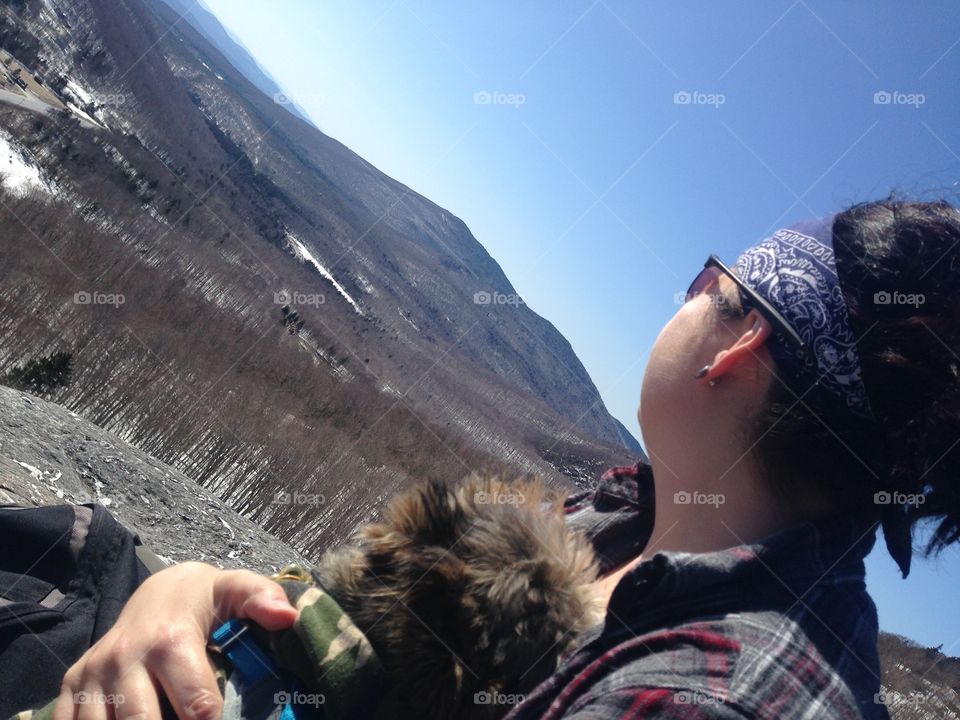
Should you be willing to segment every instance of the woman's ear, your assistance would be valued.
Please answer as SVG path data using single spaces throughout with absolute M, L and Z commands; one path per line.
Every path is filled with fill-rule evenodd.
M 731 327 L 731 339 L 733 343 L 727 348 L 719 351 L 714 358 L 705 377 L 711 379 L 718 378 L 728 372 L 747 355 L 754 356 L 772 333 L 773 328 L 769 320 L 753 308 L 737 325 L 745 329 L 738 337 Z

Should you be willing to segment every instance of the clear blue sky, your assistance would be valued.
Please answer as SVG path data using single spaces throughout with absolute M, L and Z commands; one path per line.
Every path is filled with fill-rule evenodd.
M 884 195 L 893 187 L 916 195 L 956 192 L 960 171 L 960 6 L 954 2 L 767 0 L 748 2 L 624 2 L 613 0 L 494 1 L 463 3 L 381 0 L 331 3 L 312 0 L 206 0 L 206 4 L 325 131 L 383 170 L 462 218 L 501 266 L 530 307 L 553 322 L 574 346 L 612 413 L 639 436 L 635 414 L 646 358 L 657 332 L 676 309 L 675 300 L 711 250 L 727 260 L 779 226 Z M 882 550 L 868 560 L 868 582 L 878 604 L 882 627 L 960 656 L 960 550 L 951 549 L 936 563 L 917 561 L 910 579 L 903 582 Z M 888 105 L 874 102 L 877 92 L 898 93 Z

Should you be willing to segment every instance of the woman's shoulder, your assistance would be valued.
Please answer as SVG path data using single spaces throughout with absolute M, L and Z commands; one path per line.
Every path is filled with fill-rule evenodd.
M 876 694 L 856 690 L 824 654 L 799 618 L 770 611 L 735 613 L 633 635 L 619 633 L 616 641 L 605 640 L 602 632 L 580 650 L 557 681 L 557 693 L 548 698 L 533 696 L 512 718 L 611 718 L 623 716 L 645 716 L 724 720 L 742 718 L 787 720 L 811 716 L 833 720 L 888 719 L 887 712 Z
M 818 717 L 887 719 L 888 715 L 880 699 L 876 609 L 865 588 L 863 558 L 873 545 L 873 535 L 852 523 L 834 520 L 795 528 L 757 544 L 739 546 L 711 553 L 657 553 L 624 575 L 611 596 L 605 623 L 594 630 L 551 682 L 553 688 L 539 688 L 536 694 L 570 710 L 624 696 L 625 691 L 669 690 L 712 699 L 716 703 L 697 703 L 698 710 L 715 714 L 704 717 L 735 717 L 738 711 L 749 717 L 798 717 L 815 707 Z
M 869 598 L 864 592 L 861 597 L 846 597 L 850 610 L 861 611 L 859 621 L 853 620 L 847 612 L 826 612 L 801 598 L 788 610 L 761 610 L 730 614 L 707 624 L 715 631 L 734 641 L 738 648 L 728 676 L 729 693 L 755 718 L 790 718 L 808 713 L 817 718 L 859 718 L 888 720 L 889 716 L 880 695 L 880 668 L 876 642 L 877 630 L 875 611 Z

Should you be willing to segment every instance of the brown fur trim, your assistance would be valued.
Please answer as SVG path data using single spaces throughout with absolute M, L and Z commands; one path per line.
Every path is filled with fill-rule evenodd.
M 497 718 L 511 709 L 511 705 L 478 702 L 477 694 L 524 695 L 555 671 L 561 656 L 578 634 L 601 620 L 603 608 L 591 584 L 596 578 L 596 562 L 589 541 L 565 527 L 561 497 L 551 503 L 540 481 L 509 482 L 493 477 L 472 476 L 454 487 L 437 481 L 423 482 L 397 496 L 388 506 L 383 522 L 363 527 L 356 544 L 330 551 L 317 569 L 320 581 L 370 641 L 414 716 L 425 718 Z

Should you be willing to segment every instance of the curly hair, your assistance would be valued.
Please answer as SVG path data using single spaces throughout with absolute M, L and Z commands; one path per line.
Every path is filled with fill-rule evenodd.
M 936 524 L 925 550 L 929 556 L 960 539 L 960 211 L 947 201 L 915 202 L 900 200 L 892 194 L 884 200 L 853 205 L 835 217 L 833 231 L 837 266 L 875 422 L 854 418 L 816 385 L 801 395 L 774 378 L 763 405 L 746 433 L 755 445 L 767 482 L 784 502 L 812 492 L 829 499 L 839 509 L 879 521 L 885 502 L 908 497 L 910 529 L 924 519 Z M 728 318 L 742 312 L 735 303 L 723 303 L 719 311 Z

